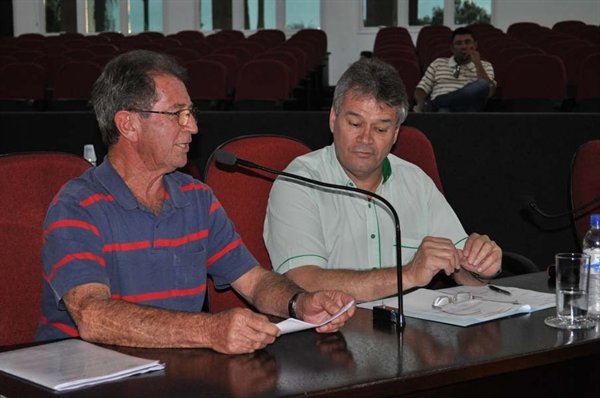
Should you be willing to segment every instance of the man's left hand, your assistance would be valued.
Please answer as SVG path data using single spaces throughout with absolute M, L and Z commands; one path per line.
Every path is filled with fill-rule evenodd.
M 348 294 L 338 291 L 318 291 L 313 293 L 304 293 L 299 296 L 297 302 L 297 313 L 300 319 L 306 322 L 316 324 L 320 323 L 339 312 L 345 305 L 351 302 L 354 298 Z M 345 323 L 354 313 L 356 309 L 356 304 L 353 304 L 345 313 L 332 321 L 316 329 L 316 331 L 321 333 L 330 332 L 335 332 L 341 328 Z
M 461 257 L 461 266 L 467 270 L 474 272 L 484 277 L 492 277 L 497 274 L 501 267 L 502 251 L 500 247 L 486 235 L 480 235 L 473 232 L 468 238 L 463 249 L 460 253 Z

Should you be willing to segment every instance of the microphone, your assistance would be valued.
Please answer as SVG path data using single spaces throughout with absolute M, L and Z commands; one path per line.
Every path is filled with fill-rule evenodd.
M 537 205 L 534 198 L 530 195 L 526 195 L 524 198 L 525 207 L 533 209 L 536 212 L 546 218 L 558 218 L 576 213 L 587 208 L 600 201 L 600 196 L 599 196 L 584 204 L 572 210 L 567 211 L 562 213 L 554 214 L 547 214 L 540 209 Z
M 405 325 L 405 318 L 403 312 L 402 289 L 402 272 L 401 249 L 401 238 L 400 221 L 397 213 L 393 206 L 384 198 L 372 192 L 358 188 L 328 183 L 316 180 L 298 175 L 272 169 L 259 165 L 250 161 L 239 158 L 233 153 L 229 151 L 220 149 L 216 151 L 214 155 L 215 162 L 230 166 L 239 165 L 264 171 L 309 183 L 310 184 L 334 189 L 359 193 L 375 198 L 386 205 L 390 210 L 394 218 L 396 230 L 397 279 L 398 289 L 398 309 L 382 305 L 374 307 L 373 312 L 374 320 L 378 322 L 395 324 L 401 331 Z

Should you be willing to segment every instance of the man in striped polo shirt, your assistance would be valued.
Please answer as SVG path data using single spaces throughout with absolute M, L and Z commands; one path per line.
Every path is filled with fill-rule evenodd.
M 453 32 L 451 45 L 453 56 L 449 58 L 438 58 L 429 65 L 423 77 L 417 86 L 414 95 L 417 104 L 412 109 L 416 112 L 447 111 L 478 111 L 484 108 L 488 98 L 492 96 L 496 87 L 493 67 L 489 62 L 481 60 L 480 54 L 477 50 L 477 43 L 472 32 L 466 28 L 458 28 Z
M 293 316 L 312 323 L 320 323 L 352 301 L 352 296 L 337 291 L 305 292 L 287 278 L 262 268 L 251 255 L 209 187 L 175 169 L 185 166 L 192 136 L 198 132 L 196 114 L 184 84 L 185 71 L 172 57 L 147 51 L 132 51 L 118 57 L 107 65 L 93 89 L 94 108 L 108 153 L 102 164 L 66 184 L 50 205 L 44 225 L 42 315 L 36 339 L 41 340 L 76 337 L 99 343 L 145 347 L 207 347 L 227 354 L 252 352 L 272 343 L 281 333 L 264 315 L 238 308 L 214 314 L 201 313 L 206 291 L 208 274 L 212 277 L 217 287 L 231 286 L 260 311 L 284 317 Z M 337 331 L 354 312 L 353 307 L 339 318 L 317 329 L 320 333 Z

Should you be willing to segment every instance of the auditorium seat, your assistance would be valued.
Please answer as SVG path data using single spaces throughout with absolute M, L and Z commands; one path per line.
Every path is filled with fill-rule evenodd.
M 238 77 L 235 94 L 234 104 L 234 109 L 239 110 L 282 110 L 289 93 L 289 83 L 288 68 L 280 61 L 268 59 L 259 59 L 250 61 L 243 66 Z
M 4 66 L 0 71 L 0 110 L 4 112 L 7 111 L 26 111 L 43 110 L 45 97 L 47 80 L 46 71 L 43 66 L 28 62 L 15 62 Z M 4 134 L 10 134 L 10 132 L 4 132 Z
M 100 75 L 102 70 L 97 64 L 89 61 L 72 61 L 63 65 L 57 72 L 54 84 L 54 91 L 52 100 L 49 105 L 49 109 L 57 111 L 80 111 L 93 109 L 90 101 L 94 83 Z
M 559 110 L 566 93 L 566 73 L 563 64 L 559 57 L 543 54 L 530 54 L 519 56 L 510 61 L 504 70 L 510 71 L 502 76 L 501 105 L 502 109 L 508 111 L 533 112 L 550 112 Z
M 263 37 L 267 37 L 270 40 L 275 43 L 280 44 L 286 41 L 286 37 L 284 32 L 280 30 L 276 29 L 260 29 L 256 31 L 255 35 Z
M 438 170 L 437 163 L 434 151 L 430 141 L 419 129 L 408 126 L 401 126 L 396 143 L 392 148 L 391 153 L 407 161 L 416 165 L 424 171 L 433 181 L 440 192 L 444 193 Z
M 224 65 L 216 61 L 200 59 L 185 62 L 184 65 L 188 71 L 188 81 L 186 85 L 190 97 L 196 107 L 202 110 L 225 110 L 227 98 L 227 70 Z
M 116 46 L 110 43 L 106 42 L 102 43 L 93 43 L 86 47 L 85 50 L 90 51 L 95 55 L 116 54 L 119 52 L 119 48 Z
M 388 58 L 380 58 L 394 67 L 398 72 L 405 86 L 410 105 L 415 103 L 414 96 L 414 92 L 422 76 L 418 63 L 411 59 L 395 57 Z
M 45 68 L 46 74 L 47 90 L 53 90 L 55 78 L 58 71 L 63 65 L 67 63 L 73 61 L 68 57 L 63 55 L 57 54 L 48 54 L 37 57 L 32 62 L 38 64 Z
M 196 51 L 199 55 L 201 57 L 212 53 L 213 52 L 213 48 L 207 43 L 203 40 L 197 40 L 199 41 L 189 42 L 183 42 L 183 44 L 182 48 L 190 49 Z
M 175 38 L 179 38 L 183 42 L 189 42 L 189 41 L 193 42 L 198 41 L 204 39 L 204 35 L 201 31 L 195 30 L 184 30 L 176 33 L 174 35 Z
M 520 39 L 524 36 L 540 28 L 540 26 L 538 23 L 530 22 L 515 22 L 510 25 L 507 29 L 507 34 L 514 36 Z
M 195 60 L 200 59 L 200 54 L 195 50 L 189 48 L 181 47 L 177 47 L 175 48 L 165 49 L 165 53 L 178 59 L 180 62 L 182 64 L 186 62 Z
M 110 43 L 111 40 L 109 36 L 103 35 L 88 35 L 84 38 L 91 44 L 106 44 Z
M 245 48 L 230 46 L 218 48 L 213 51 L 213 54 L 227 54 L 235 56 L 239 62 L 242 68 L 247 62 L 251 61 L 253 57 L 251 51 Z
M 571 49 L 567 51 L 564 59 L 564 63 L 567 75 L 568 83 L 569 86 L 576 86 L 576 80 L 578 77 L 582 62 L 587 56 L 591 54 L 596 52 L 600 52 L 600 46 L 596 46 L 590 43 L 586 44 L 580 45 Z
M 2 284 L 0 291 L 0 305 L 3 319 L 0 323 L 0 345 L 8 345 L 32 342 L 41 318 L 42 272 L 41 250 L 43 233 L 42 228 L 46 212 L 52 200 L 67 181 L 80 175 L 91 166 L 87 161 L 74 155 L 61 153 L 28 153 L 26 154 L 10 154 L 0 156 L 0 183 L 2 194 L 0 198 L 0 249 L 3 259 L 0 269 L 0 280 Z
M 575 111 L 582 112 L 600 112 L 600 51 L 589 55 L 583 60 L 576 82 Z
M 62 54 L 68 57 L 74 61 L 90 61 L 93 57 L 97 55 L 93 52 L 89 50 L 85 49 L 71 49 L 65 52 Z
M 12 53 L 11 56 L 16 58 L 21 62 L 31 62 L 36 58 L 44 54 L 41 50 L 19 50 Z
M 227 84 L 228 96 L 232 101 L 238 79 L 239 74 L 241 67 L 239 60 L 236 56 L 229 54 L 210 54 L 200 58 L 206 60 L 210 60 L 218 62 L 225 66 L 227 73 Z
M 393 43 L 404 44 L 414 48 L 411 36 L 407 29 L 403 27 L 385 27 L 378 30 L 376 35 L 373 48 L 375 52 L 375 50 L 384 43 Z
M 585 23 L 581 21 L 571 20 L 565 20 L 567 21 L 562 21 L 558 22 L 553 25 L 552 30 L 554 30 L 560 32 L 568 33 L 572 33 L 578 30 L 582 27 L 584 27 L 587 25 Z
M 243 241 L 260 265 L 271 271 L 272 266 L 263 241 L 263 226 L 270 189 L 276 176 L 266 172 L 234 166 L 226 166 L 214 163 L 214 151 L 206 164 L 204 181 L 210 186 L 227 214 L 234 224 Z M 222 149 L 232 152 L 241 158 L 278 170 L 283 170 L 295 158 L 310 152 L 310 148 L 298 141 L 288 137 L 260 135 L 258 136 L 242 136 L 226 142 L 218 147 L 215 151 Z M 210 278 L 208 296 L 210 312 L 214 313 L 235 307 L 247 307 L 246 303 L 232 289 L 216 290 Z
M 435 36 L 441 36 L 447 38 L 447 42 L 451 44 L 451 37 L 452 31 L 449 27 L 441 25 L 426 25 L 421 28 L 418 35 L 416 45 L 417 52 L 420 54 L 423 50 L 424 46 L 428 44 L 430 37 Z
M 600 196 L 600 173 L 590 171 L 595 170 L 600 170 L 600 140 L 592 140 L 580 146 L 577 150 L 572 158 L 570 175 L 570 197 L 571 209 L 577 208 L 587 203 Z M 583 238 L 590 226 L 590 216 L 593 214 L 600 214 L 600 202 L 597 202 L 589 207 L 574 214 L 572 218 L 574 224 L 578 246 L 582 244 Z
M 386 46 L 381 48 L 378 50 L 374 50 L 372 56 L 385 60 L 392 58 L 400 58 L 412 61 L 418 64 L 419 60 L 413 48 L 412 51 L 406 47 L 402 47 L 396 46 L 390 47 Z

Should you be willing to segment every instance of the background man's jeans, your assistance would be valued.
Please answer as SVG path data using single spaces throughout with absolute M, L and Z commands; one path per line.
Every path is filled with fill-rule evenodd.
M 489 83 L 483 79 L 479 79 L 465 85 L 465 86 L 458 90 L 446 94 L 440 95 L 431 101 L 436 110 L 446 109 L 454 111 L 479 111 L 484 108 L 488 98 L 490 87 Z

